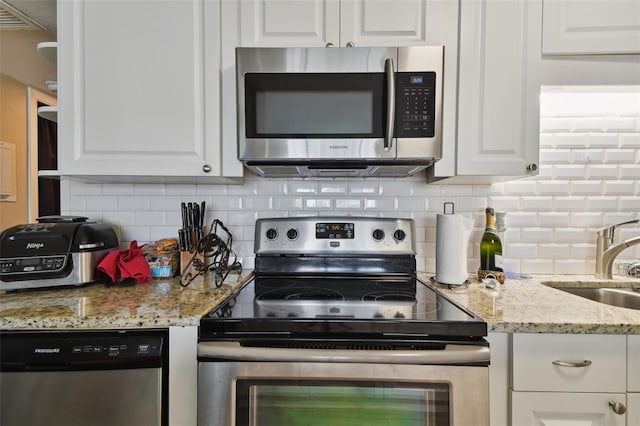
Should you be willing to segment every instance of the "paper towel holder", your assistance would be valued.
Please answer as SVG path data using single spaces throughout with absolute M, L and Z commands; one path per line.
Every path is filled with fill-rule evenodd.
M 455 213 L 455 206 L 453 202 L 445 202 L 443 205 L 443 214 L 453 214 Z M 447 211 L 447 206 L 450 206 L 451 208 L 451 212 L 449 213 Z
M 459 284 L 451 284 L 443 283 L 436 281 L 436 280 L 435 276 L 431 276 L 429 279 L 432 284 L 435 284 L 448 287 L 448 289 L 458 288 L 462 286 L 467 287 L 471 284 L 470 280 L 466 279 L 463 283 Z

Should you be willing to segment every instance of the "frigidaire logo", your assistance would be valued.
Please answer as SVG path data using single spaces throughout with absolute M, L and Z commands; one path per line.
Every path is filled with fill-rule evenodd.
M 34 353 L 39 354 L 53 354 L 60 353 L 61 349 L 59 348 L 34 348 Z
M 39 249 L 43 247 L 44 247 L 44 243 L 40 242 L 31 242 L 26 244 L 26 249 Z
M 346 145 L 330 145 L 329 148 L 332 149 L 348 149 L 348 146 Z

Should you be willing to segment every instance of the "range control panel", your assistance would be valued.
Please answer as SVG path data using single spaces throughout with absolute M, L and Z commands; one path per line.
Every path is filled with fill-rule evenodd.
M 255 246 L 255 254 L 281 254 L 285 255 L 341 253 L 346 255 L 355 254 L 415 254 L 414 227 L 414 221 L 410 219 L 353 217 L 301 217 L 297 218 L 279 218 L 259 219 L 256 223 Z

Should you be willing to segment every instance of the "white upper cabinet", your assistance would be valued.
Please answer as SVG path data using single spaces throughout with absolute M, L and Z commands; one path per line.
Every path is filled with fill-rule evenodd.
M 398 46 L 426 44 L 426 31 L 425 27 L 427 3 L 421 0 L 240 0 L 241 29 L 241 46 L 258 47 L 369 46 Z
M 219 32 L 220 15 L 218 0 L 197 0 L 175 1 L 155 0 L 137 1 L 58 1 L 59 119 L 59 157 L 61 174 L 94 177 L 150 176 L 167 181 L 186 177 L 191 179 L 241 175 L 242 169 L 232 152 L 234 162 L 224 161 L 220 139 Z
M 448 177 L 455 177 L 442 183 L 482 183 L 528 176 L 537 174 L 539 154 L 539 103 L 541 68 L 541 55 L 540 46 L 542 21 L 542 0 L 514 1 L 462 0 L 460 8 L 460 47 L 458 69 L 458 100 L 457 147 L 443 146 L 443 157 L 428 173 L 428 181 L 435 181 Z
M 543 53 L 549 55 L 596 54 L 617 54 L 640 53 L 640 1 L 636 0 L 544 0 L 543 33 Z

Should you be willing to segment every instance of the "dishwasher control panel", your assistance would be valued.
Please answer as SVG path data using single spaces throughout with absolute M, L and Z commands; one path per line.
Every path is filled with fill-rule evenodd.
M 2 335 L 2 348 L 0 361 L 4 370 L 13 368 L 40 369 L 74 369 L 93 368 L 115 364 L 132 364 L 132 366 L 160 366 L 165 349 L 166 339 L 163 334 L 155 335 L 151 334 L 131 335 L 124 333 L 120 335 L 116 332 L 108 333 L 90 333 L 38 332 L 36 333 L 7 333 Z

